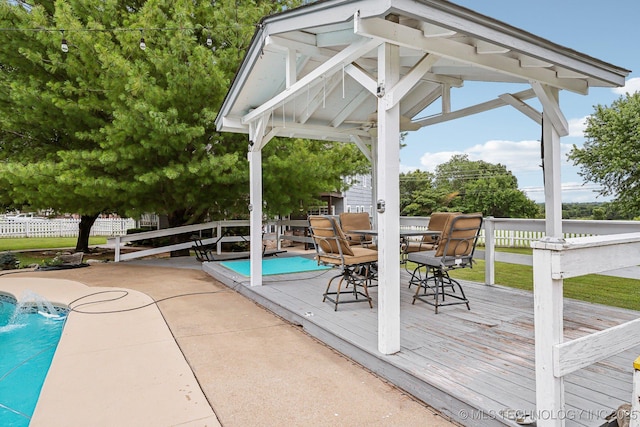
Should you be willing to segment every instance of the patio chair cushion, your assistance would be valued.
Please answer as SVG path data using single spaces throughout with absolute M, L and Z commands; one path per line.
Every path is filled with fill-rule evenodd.
M 346 255 L 344 257 L 344 265 L 350 266 L 354 265 L 370 263 L 377 262 L 378 258 L 378 253 L 376 250 L 362 247 L 351 247 L 353 254 L 352 256 Z M 328 263 L 336 265 L 342 265 L 343 263 L 340 259 L 333 257 L 319 255 L 319 260 L 322 262 Z
M 348 256 L 353 256 L 354 254 L 345 235 L 340 227 L 333 218 L 324 216 L 310 216 L 309 220 L 312 234 L 315 238 L 315 240 L 324 253 L 338 255 L 341 253 Z
M 350 212 L 344 212 L 339 215 L 340 225 L 351 245 L 359 245 L 365 243 L 371 243 L 371 237 L 363 234 L 356 234 L 349 232 L 352 230 L 371 230 L 371 224 L 369 214 L 365 212 L 356 213 Z
M 420 241 L 408 241 L 406 245 L 405 252 L 409 253 L 414 252 L 433 250 L 437 247 L 440 236 L 424 235 Z M 461 214 L 461 212 L 433 212 L 430 217 L 428 222 L 427 229 L 431 231 L 438 231 L 442 232 L 447 224 L 447 220 L 452 216 L 456 216 Z
M 437 257 L 449 256 L 456 257 L 469 256 L 474 248 L 475 238 L 482 223 L 482 213 L 473 213 L 475 214 L 458 215 L 450 216 L 447 221 L 442 233 L 434 256 Z

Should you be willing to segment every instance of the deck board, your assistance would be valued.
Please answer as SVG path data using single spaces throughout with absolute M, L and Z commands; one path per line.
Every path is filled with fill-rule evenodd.
M 401 351 L 393 355 L 381 355 L 377 349 L 377 287 L 369 289 L 375 305 L 371 310 L 366 302 L 341 305 L 336 312 L 331 302 L 322 302 L 322 294 L 333 271 L 289 274 L 263 277 L 263 286 L 251 287 L 248 278 L 239 278 L 234 273 L 215 262 L 203 264 L 203 269 L 217 279 L 256 301 L 288 320 L 303 326 L 306 331 L 453 419 L 466 425 L 518 425 L 501 415 L 506 409 L 535 412 L 535 383 L 533 309 L 533 295 L 527 291 L 463 281 L 462 285 L 470 301 L 471 311 L 463 305 L 444 306 L 435 315 L 433 307 L 419 301 L 412 305 L 415 287 L 408 288 L 409 273 L 401 269 Z M 565 376 L 565 398 L 567 414 L 566 426 L 600 426 L 605 422 L 604 418 L 632 397 L 633 360 L 640 354 L 639 346 Z M 572 339 L 640 317 L 640 312 L 565 299 L 564 306 L 564 332 L 566 339 Z M 473 418 L 464 419 L 464 413 L 473 414 Z

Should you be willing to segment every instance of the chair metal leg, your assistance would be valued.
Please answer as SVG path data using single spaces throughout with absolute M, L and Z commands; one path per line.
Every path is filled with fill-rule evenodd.
M 427 266 L 426 278 L 418 282 L 414 282 L 418 287 L 413 297 L 412 305 L 419 300 L 435 307 L 435 314 L 437 314 L 440 306 L 461 304 L 465 304 L 468 310 L 470 310 L 469 302 L 465 295 L 461 285 L 458 281 L 451 278 L 446 270 Z M 446 302 L 446 296 L 457 300 Z M 429 269 L 433 270 L 432 276 L 429 276 Z M 455 289 L 456 285 L 461 293 L 458 294 Z M 451 291 L 445 291 L 445 288 L 451 288 Z M 429 284 L 429 280 L 433 280 L 433 284 Z
M 412 273 L 412 275 L 409 281 L 408 288 L 410 289 L 412 285 L 418 285 L 420 288 L 420 284 L 428 280 L 429 267 L 427 267 L 425 272 L 425 276 L 423 279 L 421 269 L 427 266 L 420 264 L 418 264 L 414 269 Z
M 356 269 L 361 266 L 352 266 L 345 268 L 341 274 L 332 278 L 331 278 L 323 295 L 323 302 L 328 300 L 334 303 L 334 311 L 337 311 L 338 304 L 358 302 L 368 302 L 370 307 L 373 308 L 372 299 L 368 292 L 368 283 L 371 279 L 368 265 L 365 266 L 365 273 L 360 279 L 357 274 Z M 331 284 L 337 277 L 340 277 L 335 293 L 330 291 Z M 351 294 L 354 299 L 341 300 L 340 296 L 344 294 Z M 342 290 L 342 285 L 343 281 L 346 281 L 345 289 L 352 285 L 352 290 Z M 358 290 L 358 286 L 362 286 L 362 291 Z

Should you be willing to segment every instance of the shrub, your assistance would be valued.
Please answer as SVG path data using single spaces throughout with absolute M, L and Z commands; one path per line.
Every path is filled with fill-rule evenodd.
M 7 252 L 0 254 L 0 269 L 5 270 L 18 269 L 20 261 L 17 259 L 16 255 L 11 252 Z

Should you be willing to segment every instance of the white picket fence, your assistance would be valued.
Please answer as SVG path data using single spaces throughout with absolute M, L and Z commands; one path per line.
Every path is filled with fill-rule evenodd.
M 78 237 L 80 219 L 32 219 L 16 221 L 14 220 L 0 219 L 0 238 L 35 237 Z M 98 218 L 95 222 L 91 230 L 91 236 L 117 236 L 126 235 L 127 230 L 136 227 L 136 221 L 129 218 Z

